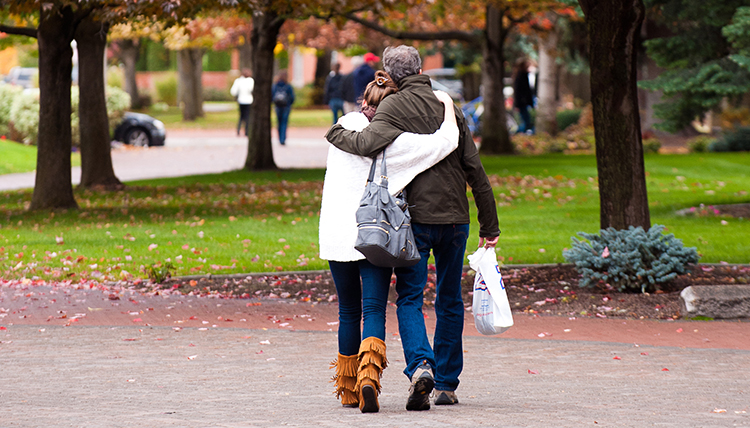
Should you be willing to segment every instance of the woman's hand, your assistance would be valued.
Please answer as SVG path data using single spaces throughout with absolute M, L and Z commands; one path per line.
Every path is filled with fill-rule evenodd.
M 452 99 L 446 92 L 442 91 L 434 91 L 435 96 L 443 103 L 445 104 L 445 112 L 444 121 L 456 124 L 456 119 L 454 111 L 454 104 Z

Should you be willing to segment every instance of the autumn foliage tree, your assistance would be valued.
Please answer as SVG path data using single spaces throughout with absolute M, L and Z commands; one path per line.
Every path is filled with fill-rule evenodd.
M 113 21 L 131 15 L 157 15 L 166 20 L 180 19 L 178 12 L 188 14 L 193 13 L 197 4 L 192 1 L 168 0 L 159 2 L 118 0 L 81 2 L 73 0 L 35 1 L 9 0 L 2 3 L 0 14 L 9 14 L 35 16 L 38 26 L 0 26 L 0 32 L 36 37 L 39 49 L 40 114 L 38 134 L 36 180 L 29 210 L 75 208 L 77 204 L 72 191 L 70 154 L 72 145 L 71 130 L 71 92 L 72 52 L 71 44 L 80 26 L 89 19 L 102 23 Z M 103 96 L 103 85 L 95 90 Z M 82 128 L 89 125 L 82 123 Z
M 514 153 L 514 148 L 509 135 L 505 119 L 506 111 L 503 91 L 506 72 L 505 44 L 511 31 L 519 24 L 527 22 L 540 13 L 558 8 L 567 8 L 567 6 L 556 1 L 546 0 L 537 1 L 529 0 L 490 0 L 483 2 L 457 0 L 436 2 L 419 2 L 411 7 L 401 6 L 391 10 L 385 9 L 380 13 L 346 13 L 347 18 L 397 39 L 422 40 L 453 40 L 463 42 L 475 47 L 481 47 L 483 63 L 482 70 L 482 85 L 484 89 L 484 113 L 481 152 L 488 154 Z

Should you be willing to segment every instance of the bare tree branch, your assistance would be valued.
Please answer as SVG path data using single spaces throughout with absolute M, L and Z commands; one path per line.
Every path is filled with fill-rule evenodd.
M 395 31 L 382 26 L 377 23 L 360 18 L 352 13 L 347 13 L 343 15 L 348 19 L 358 23 L 366 27 L 379 32 L 387 36 L 398 39 L 423 40 L 454 40 L 463 41 L 471 43 L 481 43 L 482 37 L 478 34 L 462 31 L 451 31 L 419 32 Z
M 0 32 L 3 32 L 9 34 L 17 35 L 21 35 L 36 38 L 37 36 L 37 29 L 28 27 L 13 27 L 2 25 L 0 25 Z

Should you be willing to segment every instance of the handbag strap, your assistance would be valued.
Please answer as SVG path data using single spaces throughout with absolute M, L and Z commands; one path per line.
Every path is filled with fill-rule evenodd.
M 376 155 L 372 160 L 372 162 L 368 178 L 368 182 L 373 182 L 375 174 L 377 157 Z M 381 166 L 381 177 L 387 179 L 387 173 L 386 162 L 385 149 L 382 153 L 383 156 Z

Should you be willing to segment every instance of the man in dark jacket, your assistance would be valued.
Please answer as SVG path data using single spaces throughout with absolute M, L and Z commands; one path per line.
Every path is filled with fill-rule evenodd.
M 344 114 L 343 109 L 344 102 L 342 92 L 342 81 L 343 77 L 340 73 L 340 64 L 334 62 L 331 73 L 327 76 L 324 87 L 324 103 L 328 105 L 333 114 L 333 124 L 337 122 L 339 116 L 338 113 Z
M 364 63 L 354 69 L 353 74 L 354 81 L 355 97 L 358 102 L 363 95 L 365 89 L 370 82 L 374 80 L 375 74 L 374 66 L 381 59 L 372 53 L 368 52 L 363 57 Z
M 422 258 L 414 267 L 396 269 L 397 309 L 399 328 L 407 366 L 404 372 L 412 380 L 407 410 L 426 410 L 430 408 L 430 392 L 436 387 L 435 404 L 457 404 L 458 400 L 455 394 L 463 364 L 462 338 L 464 309 L 461 293 L 461 276 L 470 220 L 466 184 L 470 184 L 478 211 L 480 245 L 495 247 L 500 233 L 494 197 L 491 186 L 479 158 L 478 152 L 460 109 L 455 107 L 460 133 L 458 148 L 445 159 L 416 177 L 406 188 L 416 242 Z M 384 150 L 402 132 L 429 134 L 435 132 L 443 122 L 444 106 L 433 94 L 429 77 L 421 74 L 421 60 L 416 48 L 405 46 L 386 49 L 383 55 L 384 68 L 398 85 L 400 91 L 383 99 L 369 126 L 360 132 L 349 131 L 335 124 L 326 135 L 327 140 L 340 149 L 358 155 L 372 157 Z M 437 278 L 435 307 L 437 318 L 433 350 L 427 338 L 422 308 L 430 250 L 435 255 Z

